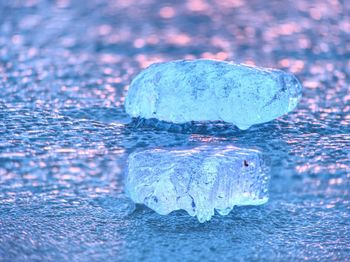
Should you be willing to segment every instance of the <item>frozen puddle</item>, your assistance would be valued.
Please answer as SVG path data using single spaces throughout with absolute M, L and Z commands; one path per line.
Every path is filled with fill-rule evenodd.
M 210 220 L 216 211 L 222 215 L 227 215 L 234 206 L 251 205 L 260 205 L 268 202 L 268 189 L 269 175 L 259 150 L 245 149 L 229 146 L 212 146 L 202 146 L 183 149 L 150 149 L 130 154 L 128 161 L 128 172 L 126 186 L 127 193 L 134 202 L 144 204 L 160 214 L 165 215 L 175 210 L 186 210 L 190 216 L 196 216 L 201 223 Z

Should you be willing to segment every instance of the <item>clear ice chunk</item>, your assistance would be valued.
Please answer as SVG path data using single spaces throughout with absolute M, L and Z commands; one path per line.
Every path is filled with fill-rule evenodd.
M 175 210 L 185 210 L 190 216 L 196 216 L 201 223 L 209 221 L 216 211 L 222 215 L 227 215 L 234 206 L 251 205 L 260 205 L 268 202 L 268 192 L 269 174 L 259 151 L 251 149 L 243 149 L 231 146 L 201 146 L 184 149 L 150 149 L 129 154 L 126 184 L 126 191 L 130 198 L 136 203 L 144 204 L 160 214 L 165 215 Z
M 181 124 L 191 121 L 223 121 L 231 123 L 244 130 L 255 124 L 267 122 L 272 120 L 289 112 L 295 108 L 301 96 L 302 87 L 296 77 L 291 74 L 275 69 L 268 69 L 207 59 L 188 61 L 183 60 L 164 63 L 153 64 L 136 76 L 129 88 L 125 101 L 126 112 L 133 117 L 139 117 L 147 119 L 154 119 Z

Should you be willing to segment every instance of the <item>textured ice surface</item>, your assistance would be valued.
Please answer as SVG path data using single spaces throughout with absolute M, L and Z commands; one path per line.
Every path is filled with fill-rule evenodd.
M 349 261 L 350 225 L 350 90 L 349 37 L 350 1 L 291 0 L 277 1 L 244 0 L 236 1 L 208 0 L 196 1 L 114 1 L 108 0 L 74 1 L 30 0 L 13 1 L 0 0 L 0 262 L 52 261 L 87 262 L 114 261 L 118 262 L 199 261 Z M 205 56 L 208 51 L 211 55 L 224 54 L 239 61 L 253 61 L 257 64 L 279 67 L 286 71 L 295 72 L 303 83 L 303 98 L 291 113 L 270 123 L 253 126 L 254 134 L 231 129 L 229 135 L 218 136 L 215 130 L 208 135 L 187 135 L 182 132 L 165 132 L 152 128 L 132 128 L 120 123 L 125 117 L 124 110 L 116 106 L 124 100 L 124 88 L 145 64 L 158 59 L 162 61 Z M 184 211 L 162 216 L 148 208 L 138 208 L 128 216 L 128 208 L 120 210 L 119 193 L 124 191 L 123 175 L 129 152 L 156 147 L 183 147 L 200 142 L 211 143 L 216 141 L 233 144 L 243 148 L 257 147 L 271 159 L 271 178 L 268 204 L 263 206 L 237 207 L 227 216 L 214 216 L 209 223 L 199 224 Z M 158 11 L 169 6 L 175 15 L 171 18 L 160 18 Z M 134 48 L 138 40 L 146 44 L 141 48 Z M 187 42 L 177 43 L 187 37 Z
M 129 156 L 128 164 L 127 189 L 129 196 L 137 203 L 143 203 L 160 214 L 165 215 L 175 210 L 181 209 L 186 211 L 192 216 L 196 216 L 200 222 L 209 221 L 214 214 L 215 210 L 222 215 L 227 215 L 235 205 L 261 205 L 268 201 L 268 184 L 269 176 L 258 150 L 242 149 L 230 146 L 202 146 L 185 149 L 151 149 L 134 153 Z
M 255 124 L 267 122 L 289 112 L 295 108 L 301 96 L 301 85 L 293 75 L 276 69 L 267 69 L 213 60 L 200 59 L 191 61 L 182 60 L 164 63 L 154 64 L 140 73 L 131 83 L 125 103 L 126 111 L 133 117 L 152 118 L 177 123 L 183 123 L 191 121 L 223 121 L 232 123 L 241 129 L 246 129 Z

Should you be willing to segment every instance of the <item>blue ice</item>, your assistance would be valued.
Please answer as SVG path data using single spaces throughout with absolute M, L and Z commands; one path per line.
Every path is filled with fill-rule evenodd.
M 270 121 L 289 112 L 295 108 L 301 96 L 302 87 L 296 77 L 291 74 L 275 69 L 269 69 L 205 59 L 188 61 L 184 60 L 154 64 L 138 74 L 131 84 L 125 102 L 126 112 L 133 117 L 139 117 L 147 119 L 153 118 L 174 123 L 185 123 L 191 121 L 223 121 L 231 123 L 244 130 L 253 125 Z
M 233 146 L 212 145 L 178 149 L 165 149 L 157 148 L 131 153 L 128 159 L 126 189 L 127 193 L 134 202 L 144 204 L 160 214 L 165 215 L 175 210 L 185 210 L 189 215 L 194 216 L 202 223 L 210 220 L 216 211 L 221 215 L 227 215 L 235 206 L 250 205 L 260 205 L 268 202 L 268 192 L 269 174 L 261 154 L 258 150 L 237 148 Z

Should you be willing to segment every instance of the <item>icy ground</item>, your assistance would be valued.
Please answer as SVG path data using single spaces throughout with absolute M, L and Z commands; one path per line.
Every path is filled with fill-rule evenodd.
M 0 261 L 193 261 L 247 261 L 326 260 L 347 261 L 350 254 L 350 147 L 350 66 L 349 62 L 350 6 L 347 1 L 328 0 L 216 1 L 209 0 L 177 1 L 131 0 L 123 1 L 91 0 L 87 1 L 73 0 L 42 1 L 38 0 L 0 1 Z M 303 96 L 296 110 L 274 121 L 253 127 L 246 131 L 207 128 L 199 125 L 194 127 L 195 135 L 185 131 L 187 127 L 170 127 L 172 133 L 126 124 L 129 120 L 122 107 L 127 87 L 138 72 L 151 63 L 200 57 L 230 60 L 281 69 L 295 74 L 304 86 Z M 207 223 L 201 224 L 185 212 L 178 211 L 163 217 L 149 208 L 135 207 L 123 197 L 125 165 L 129 154 L 138 150 L 160 147 L 196 146 L 201 143 L 231 145 L 242 148 L 256 148 L 271 159 L 270 199 L 267 204 L 255 207 L 235 207 L 228 216 L 215 216 Z

